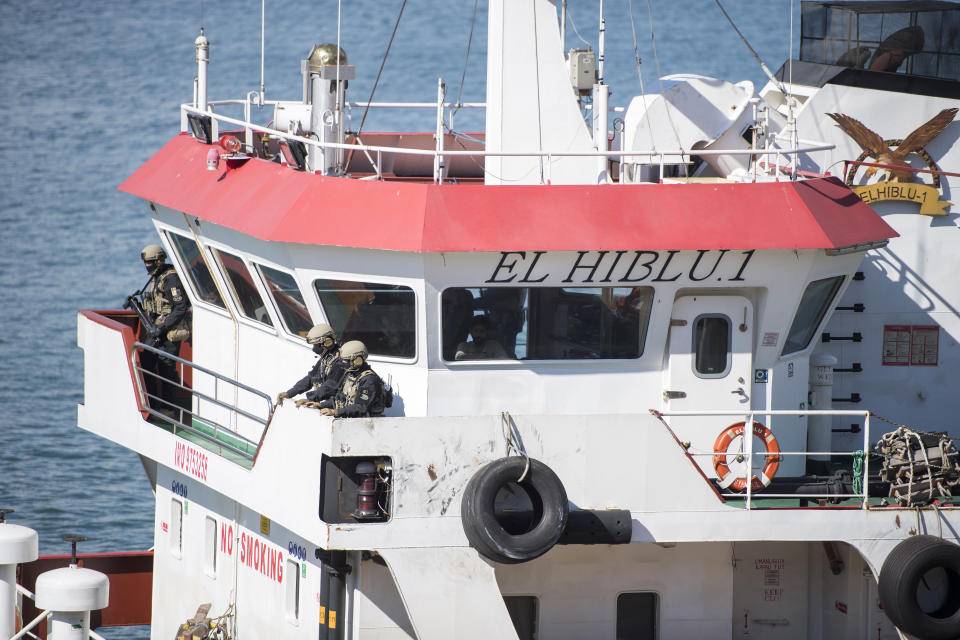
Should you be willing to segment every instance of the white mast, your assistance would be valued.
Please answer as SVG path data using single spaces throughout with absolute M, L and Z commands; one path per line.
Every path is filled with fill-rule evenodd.
M 594 96 L 593 103 L 593 130 L 594 146 L 597 151 L 608 151 L 608 146 L 607 132 L 608 128 L 608 116 L 609 88 L 604 83 L 605 24 L 603 5 L 603 0 L 600 0 L 600 23 L 598 45 L 598 80 L 593 89 Z M 597 157 L 597 182 L 602 183 L 607 182 L 608 157 Z
M 203 30 L 201 27 L 201 34 L 195 39 L 196 56 L 196 60 L 198 68 L 197 75 L 197 96 L 196 107 L 204 112 L 208 109 L 207 88 L 207 69 L 209 61 L 209 40 L 203 35 Z

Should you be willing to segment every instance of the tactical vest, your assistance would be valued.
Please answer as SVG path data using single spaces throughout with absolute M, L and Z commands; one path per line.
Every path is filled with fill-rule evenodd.
M 165 282 L 169 275 L 177 273 L 174 268 L 168 267 L 165 271 L 151 279 L 142 295 L 142 305 L 144 310 L 155 315 L 154 324 L 161 324 L 164 320 L 173 310 L 173 303 L 167 296 Z M 190 336 L 190 326 L 186 316 L 167 332 L 167 339 L 173 342 L 179 342 Z
M 349 372 L 345 375 L 342 386 L 341 391 L 337 396 L 335 400 L 335 408 L 340 409 L 351 404 L 355 404 L 360 387 L 360 381 L 369 375 L 377 376 L 373 370 L 368 368 L 362 372 L 359 376 L 354 376 Z M 374 392 L 375 396 L 368 409 L 368 415 L 373 416 L 378 416 L 382 415 L 384 411 L 382 381 L 377 377 L 377 383 Z
M 321 364 L 318 370 L 319 376 L 312 381 L 312 388 L 317 389 L 328 379 L 334 364 L 339 356 L 339 350 L 331 348 L 321 356 L 320 361 Z

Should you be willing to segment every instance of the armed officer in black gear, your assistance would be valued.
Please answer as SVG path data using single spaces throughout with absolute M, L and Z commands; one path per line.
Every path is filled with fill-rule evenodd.
M 375 417 L 382 416 L 385 408 L 385 389 L 382 381 L 367 363 L 368 351 L 362 342 L 354 340 L 346 343 L 340 349 L 340 358 L 346 370 L 336 395 L 319 403 L 318 407 L 323 415 L 338 417 Z
M 279 406 L 285 398 L 292 398 L 305 392 L 307 397 L 296 400 L 296 406 L 300 407 L 311 402 L 318 402 L 334 395 L 339 388 L 340 381 L 346 368 L 341 364 L 339 351 L 340 345 L 335 332 L 329 324 L 321 323 L 312 327 L 307 334 L 306 342 L 312 346 L 313 350 L 320 358 L 307 374 L 287 390 L 279 393 L 276 402 Z
M 140 340 L 172 355 L 178 355 L 181 343 L 189 338 L 191 333 L 188 314 L 191 307 L 175 268 L 165 263 L 166 255 L 161 246 L 154 244 L 145 247 L 140 254 L 147 272 L 152 276 L 142 291 L 142 308 L 152 325 L 142 327 Z M 158 397 L 163 401 L 157 409 L 169 416 L 179 409 L 175 405 L 176 387 L 162 380 L 178 381 L 175 361 L 145 349 L 141 354 L 141 365 L 145 371 L 156 373 L 159 378 L 149 375 L 144 376 L 147 392 Z

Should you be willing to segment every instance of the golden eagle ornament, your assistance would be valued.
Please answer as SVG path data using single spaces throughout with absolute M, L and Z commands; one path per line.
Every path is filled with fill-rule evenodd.
M 880 164 L 903 167 L 907 167 L 906 155 L 922 150 L 924 146 L 936 137 L 951 123 L 958 112 L 958 107 L 943 110 L 927 122 L 915 130 L 902 140 L 896 149 L 890 148 L 881 136 L 869 129 L 859 121 L 849 116 L 838 113 L 827 113 L 842 129 Z M 875 167 L 869 167 L 865 174 L 868 178 L 879 171 L 881 179 L 897 182 L 911 182 L 915 180 L 915 173 L 909 170 L 887 169 L 879 169 Z

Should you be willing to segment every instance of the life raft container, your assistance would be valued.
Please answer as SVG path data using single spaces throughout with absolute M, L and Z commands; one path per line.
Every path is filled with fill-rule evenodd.
M 895 546 L 884 561 L 878 577 L 878 594 L 885 613 L 900 630 L 913 636 L 930 640 L 950 640 L 960 637 L 960 546 L 929 535 L 916 535 L 905 539 Z
M 568 500 L 563 484 L 548 466 L 537 460 L 529 459 L 530 469 L 525 473 L 527 459 L 520 457 L 509 457 L 495 460 L 479 470 L 465 487 L 461 503 L 461 518 L 464 531 L 470 543 L 481 555 L 495 562 L 512 564 L 529 561 L 544 554 L 556 544 L 565 530 L 569 512 Z M 530 519 L 521 527 L 511 526 L 503 516 L 495 511 L 495 504 L 499 490 L 513 485 L 528 495 L 533 511 Z
M 741 421 L 728 426 L 718 437 L 714 445 L 714 452 L 713 463 L 721 488 L 731 488 L 736 491 L 745 491 L 747 486 L 746 478 L 738 476 L 731 471 L 727 463 L 728 449 L 735 438 L 744 436 L 745 423 Z M 755 420 L 752 424 L 752 433 L 764 442 L 766 453 L 765 463 L 759 474 L 751 477 L 751 491 L 758 491 L 769 486 L 778 469 L 780 460 L 780 450 L 778 442 L 769 429 Z

